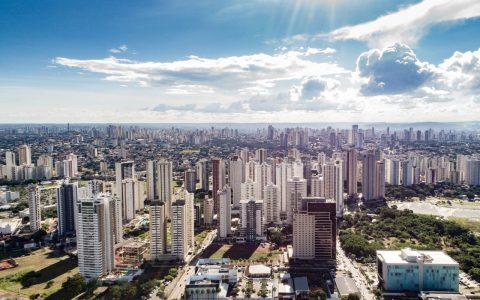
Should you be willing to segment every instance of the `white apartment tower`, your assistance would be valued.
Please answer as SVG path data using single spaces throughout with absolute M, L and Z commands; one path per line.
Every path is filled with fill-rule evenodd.
M 280 223 L 280 190 L 277 185 L 270 182 L 265 188 L 265 198 L 263 202 L 264 206 L 265 223 L 268 224 L 273 223 L 277 224 Z M 250 198 L 245 198 L 248 199 Z
M 41 208 L 40 206 L 41 192 L 40 188 L 36 185 L 33 185 L 33 184 L 28 186 L 29 200 L 29 211 L 30 227 L 32 231 L 36 231 L 40 229 L 41 227 Z
M 284 220 L 286 219 L 287 211 L 287 180 L 293 178 L 293 169 L 290 163 L 283 162 L 276 165 L 276 179 L 275 184 L 279 187 L 280 203 L 280 211 L 281 219 Z
M 254 197 L 258 194 L 257 189 L 257 183 L 248 178 L 245 182 L 241 184 L 241 199 L 249 199 Z
M 238 209 L 242 196 L 242 189 L 241 191 L 243 176 L 244 167 L 243 169 L 243 163 L 239 156 L 235 156 L 230 159 L 229 164 L 229 183 L 232 189 L 232 193 L 233 207 Z
M 120 162 L 115 164 L 116 182 L 116 194 L 121 201 L 122 205 L 121 216 L 122 214 L 122 220 L 126 220 L 127 216 L 125 214 L 127 203 L 126 204 L 127 199 L 124 193 L 123 180 L 128 179 L 136 179 L 135 170 L 135 166 L 133 161 L 127 161 L 125 162 Z
M 88 280 L 102 276 L 110 272 L 114 269 L 114 247 L 115 243 L 114 232 L 116 211 L 114 201 L 109 195 L 103 194 L 98 194 L 91 197 L 79 199 L 77 202 L 77 240 L 78 262 L 80 274 Z
M 325 189 L 323 177 L 321 177 L 318 175 L 314 175 L 312 176 L 311 195 L 313 197 L 325 197 L 325 194 L 324 187 Z
M 217 217 L 218 227 L 218 234 L 220 238 L 225 238 L 231 234 L 231 189 L 227 184 L 222 190 L 218 191 L 219 203 L 219 213 Z
M 147 194 L 147 200 L 157 200 L 161 202 L 165 203 L 165 213 L 167 218 L 171 217 L 170 216 L 170 210 L 172 203 L 173 186 L 172 185 L 173 176 L 172 169 L 172 162 L 163 159 L 156 161 L 149 160 L 147 163 L 147 183 L 148 187 Z
M 178 197 L 172 204 L 172 216 L 171 220 L 172 228 L 172 248 L 171 252 L 174 257 L 181 261 L 185 261 L 189 251 L 194 247 L 194 227 L 193 220 L 194 216 L 193 201 L 193 194 L 189 193 L 185 190 L 181 190 L 174 196 Z
M 257 165 L 256 164 L 255 177 L 255 181 L 257 185 L 257 194 L 255 195 L 256 199 L 264 199 L 265 186 L 270 182 L 272 182 L 272 172 L 271 165 L 268 164 L 264 162 L 264 163 Z
M 342 160 L 335 160 L 333 161 L 329 161 L 324 167 L 324 190 L 326 199 L 330 199 L 335 201 L 337 206 L 337 215 L 339 216 L 343 215 L 344 206 L 343 191 L 343 183 Z
M 288 224 L 292 224 L 293 218 L 293 214 L 301 205 L 301 199 L 307 196 L 307 183 L 305 179 L 294 176 L 292 179 L 287 180 L 287 208 L 286 221 Z
M 165 203 L 158 200 L 152 200 L 150 206 L 150 256 L 152 260 L 161 260 L 167 252 L 167 219 L 165 211 Z
M 123 210 L 122 214 L 124 222 L 128 222 L 134 219 L 136 211 L 140 210 L 143 206 L 143 199 L 141 199 L 139 190 L 139 183 L 136 179 L 129 178 L 122 180 L 122 186 L 121 184 L 122 189 L 123 203 Z
M 207 227 L 211 227 L 213 223 L 214 207 L 212 198 L 208 198 L 206 197 L 203 202 L 203 212 L 204 226 Z

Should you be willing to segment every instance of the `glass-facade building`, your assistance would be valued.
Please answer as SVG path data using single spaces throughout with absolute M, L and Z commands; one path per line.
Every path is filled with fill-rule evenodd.
M 377 251 L 377 262 L 378 278 L 385 292 L 428 291 L 437 291 L 458 292 L 459 286 L 459 266 L 457 262 L 441 251 L 416 251 L 407 248 L 400 251 Z

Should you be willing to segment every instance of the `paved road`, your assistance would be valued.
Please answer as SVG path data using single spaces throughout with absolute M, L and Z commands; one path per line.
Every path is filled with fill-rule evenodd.
M 217 233 L 216 230 L 212 230 L 207 236 L 204 240 L 202 244 L 197 251 L 197 252 L 187 257 L 186 262 L 184 267 L 179 270 L 179 273 L 175 279 L 166 287 L 165 292 L 166 299 L 171 300 L 176 299 L 180 299 L 184 291 L 186 282 L 189 277 L 195 273 L 195 266 L 203 251 L 212 243 L 215 238 Z M 162 300 L 156 296 L 156 289 L 150 297 L 150 300 Z
M 368 285 L 366 278 L 361 273 L 358 265 L 345 255 L 344 251 L 341 249 L 339 241 L 337 244 L 337 256 L 340 262 L 340 268 L 351 272 L 353 278 L 361 294 L 363 300 L 373 300 L 376 298 L 371 291 L 367 289 Z

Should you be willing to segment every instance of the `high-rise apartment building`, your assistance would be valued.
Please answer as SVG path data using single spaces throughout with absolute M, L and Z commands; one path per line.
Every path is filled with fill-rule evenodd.
M 29 207 L 29 211 L 30 227 L 32 231 L 36 231 L 40 229 L 41 227 L 41 191 L 39 187 L 39 186 L 32 184 L 28 186 Z
M 301 204 L 301 199 L 307 196 L 307 187 L 306 180 L 295 176 L 291 179 L 287 180 L 287 207 L 286 222 L 291 225 L 293 220 L 293 215 L 296 210 L 298 210 Z
M 355 195 L 358 193 L 357 182 L 358 182 L 357 175 L 358 170 L 357 163 L 357 150 L 354 148 L 352 148 L 347 151 L 346 156 L 347 154 L 346 163 L 346 171 L 347 179 L 346 177 L 347 187 L 347 191 L 348 195 Z
M 248 178 L 245 182 L 241 184 L 241 199 L 247 199 L 254 198 L 258 193 L 257 188 L 258 190 L 257 183 Z
M 187 169 L 189 170 L 184 171 L 184 185 L 187 191 L 191 193 L 194 193 L 196 190 L 196 174 L 195 170 L 191 169 Z
M 225 165 L 223 160 L 219 158 L 213 158 L 212 161 L 212 192 L 214 204 L 214 213 L 218 214 L 219 212 L 219 196 L 218 191 L 223 188 L 226 183 L 225 169 Z
M 139 183 L 138 179 L 127 178 L 122 181 L 121 185 L 122 189 L 123 205 L 123 210 L 122 214 L 123 218 L 123 222 L 128 222 L 134 219 L 137 211 L 143 208 L 143 199 L 141 199 Z
M 287 181 L 293 177 L 293 169 L 290 163 L 282 162 L 276 165 L 276 178 L 275 183 L 279 188 L 280 202 L 280 217 L 282 221 L 286 220 L 287 216 Z
M 68 177 L 70 177 L 68 178 L 75 177 L 78 175 L 78 159 L 76 154 L 71 153 L 66 156 L 65 163 L 66 168 L 64 172 L 65 172 L 66 175 L 63 176 Z
M 151 201 L 150 206 L 150 256 L 152 260 L 160 260 L 166 255 L 167 251 L 167 227 L 166 204 L 158 199 Z
M 252 242 L 264 238 L 264 232 L 263 209 L 264 205 L 262 200 L 256 200 L 253 198 L 248 200 L 243 200 L 240 202 L 241 210 L 241 224 L 240 228 L 241 234 L 247 241 Z
M 375 187 L 376 179 L 376 157 L 374 151 L 369 151 L 363 155 L 362 179 L 362 191 L 363 197 L 365 201 L 376 200 L 375 194 L 376 186 Z
M 16 165 L 16 161 L 15 152 L 10 151 L 6 151 L 5 154 L 5 158 L 6 166 L 9 167 L 14 166 Z
M 203 201 L 203 218 L 204 226 L 208 228 L 212 226 L 213 224 L 214 207 L 213 206 L 213 199 L 211 198 L 206 197 Z
M 276 224 L 280 223 L 280 190 L 277 185 L 275 185 L 270 181 L 265 188 L 265 198 L 263 202 L 264 204 L 264 220 L 266 224 L 274 223 Z M 243 198 L 246 199 L 252 199 L 250 198 Z
M 464 179 L 465 177 L 465 183 L 471 185 L 480 185 L 480 159 L 476 158 L 470 158 L 466 160 L 465 174 Z
M 147 163 L 147 184 L 148 188 L 147 193 L 147 199 L 152 201 L 153 200 L 157 200 L 161 202 L 165 203 L 165 213 L 167 218 L 171 217 L 170 216 L 170 210 L 172 203 L 173 188 L 172 183 L 173 179 L 172 162 L 163 159 L 159 160 L 149 160 Z
M 204 159 L 200 160 L 196 163 L 196 168 L 197 178 L 199 181 L 200 185 L 200 189 L 207 191 L 209 190 L 209 177 L 208 160 Z
M 293 259 L 310 260 L 314 259 L 323 260 L 335 260 L 336 256 L 336 202 L 328 202 L 321 198 L 303 198 L 301 209 L 294 213 L 293 222 Z
M 88 280 L 102 276 L 110 272 L 114 269 L 114 253 L 115 239 L 114 235 L 115 231 L 116 206 L 111 196 L 104 194 L 98 194 L 91 197 L 79 199 L 77 202 L 77 227 L 76 232 L 77 240 L 78 262 L 80 274 Z
M 244 170 L 243 163 L 239 156 L 233 156 L 229 162 L 229 184 L 232 188 L 232 192 L 233 208 L 239 208 L 240 201 L 242 198 L 242 184 L 244 175 L 243 174 Z
M 115 193 L 121 201 L 122 205 L 122 209 L 121 213 L 122 217 L 122 220 L 126 220 L 127 218 L 125 214 L 127 204 L 126 201 L 127 201 L 126 196 L 124 192 L 123 180 L 130 179 L 136 179 L 135 170 L 135 166 L 133 161 L 127 161 L 123 162 L 115 163 L 116 182 L 116 191 Z
M 218 228 L 218 236 L 221 238 L 227 238 L 231 233 L 231 189 L 227 184 L 222 190 L 218 191 L 219 205 L 219 211 L 217 216 Z
M 264 163 L 267 157 L 267 150 L 263 148 L 262 148 L 255 150 L 255 158 L 259 164 L 260 164 Z
M 374 188 L 375 186 L 375 191 L 374 198 L 376 199 L 380 199 L 385 198 L 385 166 L 383 161 L 377 161 L 375 164 L 375 183 Z
M 78 197 L 78 187 L 77 183 L 71 183 L 67 181 L 63 181 L 61 185 L 56 189 L 57 199 L 57 205 L 58 227 L 58 235 L 63 236 L 75 234 L 76 230 L 76 208 Z
M 325 194 L 324 187 L 325 189 L 323 177 L 321 177 L 318 175 L 314 175 L 312 176 L 311 195 L 313 197 L 325 197 Z
M 342 217 L 344 208 L 343 189 L 343 178 L 342 161 L 337 159 L 337 160 L 327 162 L 327 163 L 324 167 L 324 187 L 325 198 L 328 199 L 334 200 L 337 206 L 337 215 Z
M 185 190 L 181 190 L 175 195 L 176 199 L 172 205 L 172 216 L 171 220 L 172 228 L 172 241 L 171 254 L 180 261 L 184 261 L 190 251 L 194 246 L 194 227 L 193 220 L 194 216 L 193 201 L 193 194 L 189 193 Z
M 265 162 L 264 163 L 256 165 L 255 176 L 255 181 L 257 185 L 257 191 L 256 189 L 257 194 L 255 195 L 256 199 L 264 199 L 265 186 L 270 182 L 272 182 L 272 170 L 271 165 L 270 165 Z
M 25 144 L 18 147 L 18 153 L 19 165 L 30 165 L 32 164 L 31 155 L 31 147 Z
M 363 154 L 363 158 L 362 181 L 362 193 L 363 198 L 366 202 L 379 199 L 384 198 L 385 194 L 385 163 L 382 161 L 377 161 L 376 158 L 375 151 L 370 150 Z

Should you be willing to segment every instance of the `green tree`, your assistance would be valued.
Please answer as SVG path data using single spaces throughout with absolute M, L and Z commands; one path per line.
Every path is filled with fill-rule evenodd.
M 313 299 L 326 300 L 327 298 L 327 296 L 325 292 L 321 289 L 317 289 L 315 290 L 311 290 L 309 293 L 309 297 Z

